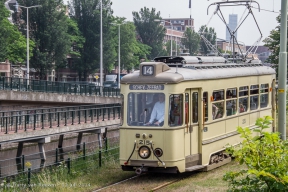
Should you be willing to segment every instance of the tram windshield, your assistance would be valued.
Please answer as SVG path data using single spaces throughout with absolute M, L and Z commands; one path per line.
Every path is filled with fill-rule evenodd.
M 164 118 L 166 118 L 165 115 L 165 95 L 162 93 L 145 93 L 141 92 L 141 93 L 137 92 L 137 93 L 133 92 L 128 94 L 128 110 L 127 119 L 128 125 L 133 126 L 163 126 Z

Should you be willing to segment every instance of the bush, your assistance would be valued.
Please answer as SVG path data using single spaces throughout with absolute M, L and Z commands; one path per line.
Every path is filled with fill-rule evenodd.
M 237 129 L 244 141 L 238 147 L 228 146 L 227 149 L 228 153 L 232 154 L 240 164 L 246 164 L 247 169 L 234 172 L 229 172 L 224 175 L 223 179 L 229 183 L 229 191 L 288 191 L 288 159 L 287 152 L 288 142 L 280 139 L 278 132 L 274 133 L 266 132 L 264 130 L 270 127 L 271 122 L 273 119 L 267 115 L 266 117 L 257 119 L 256 124 L 257 128 L 252 131 L 257 133 L 253 137 L 251 129 L 239 127 Z

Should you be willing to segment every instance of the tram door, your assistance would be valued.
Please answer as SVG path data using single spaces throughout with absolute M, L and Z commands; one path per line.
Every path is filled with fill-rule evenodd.
M 197 89 L 187 89 L 184 96 L 185 100 L 185 115 L 184 119 L 185 125 L 184 131 L 185 139 L 185 156 L 187 156 L 200 153 L 198 151 L 198 120 L 199 100 L 199 94 Z

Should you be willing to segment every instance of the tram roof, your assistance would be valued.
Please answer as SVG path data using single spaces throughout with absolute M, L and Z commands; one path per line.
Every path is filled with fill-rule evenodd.
M 140 64 L 140 68 L 145 65 L 154 65 L 158 67 L 162 71 L 158 72 L 153 76 L 143 76 L 140 71 L 136 71 L 133 73 L 125 76 L 121 79 L 121 83 L 144 83 L 142 82 L 149 83 L 178 83 L 184 81 L 203 80 L 222 79 L 239 77 L 252 76 L 256 76 L 267 75 L 276 73 L 274 69 L 268 66 L 264 66 L 261 64 L 246 64 L 248 63 L 238 64 L 227 63 L 209 64 L 204 65 L 202 64 L 194 64 L 184 65 L 181 67 L 170 67 L 166 64 L 162 62 L 144 62 Z

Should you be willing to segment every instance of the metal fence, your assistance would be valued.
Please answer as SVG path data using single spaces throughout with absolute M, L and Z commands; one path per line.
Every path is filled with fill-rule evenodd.
M 56 93 L 67 94 L 84 95 L 89 96 L 93 95 L 104 96 L 119 96 L 120 94 L 120 90 L 119 88 L 115 88 L 96 86 L 96 85 L 92 83 L 84 84 L 81 82 L 57 82 L 53 81 L 35 80 L 31 80 L 20 78 L 4 77 L 0 77 L 0 90 L 9 90 L 20 91 L 39 92 Z
M 118 103 L 114 104 L 90 105 L 75 106 L 63 107 L 30 109 L 18 111 L 4 111 L 0 112 L 0 134 L 3 133 L 8 134 L 9 132 L 13 132 L 17 133 L 20 129 L 26 131 L 29 129 L 31 130 L 50 128 L 64 126 L 77 124 L 97 122 L 106 120 L 115 119 L 120 119 L 121 115 L 121 105 Z
M 0 160 L 0 183 L 5 184 L 1 188 L 8 190 L 14 187 L 15 191 L 15 184 L 21 188 L 21 185 L 28 187 L 32 184 L 39 182 L 37 176 L 38 171 L 42 170 L 46 167 L 54 167 L 57 169 L 55 170 L 65 168 L 65 173 L 71 174 L 71 170 L 85 171 L 83 169 L 97 169 L 104 165 L 111 160 L 118 161 L 119 155 L 119 136 L 115 137 L 105 138 L 101 139 L 104 144 L 103 147 L 99 145 L 99 141 L 95 141 L 81 144 L 82 150 L 76 150 L 76 145 L 61 148 L 57 148 L 53 150 L 46 151 L 47 157 L 46 161 L 40 159 L 40 154 L 38 153 L 27 155 L 16 158 Z

